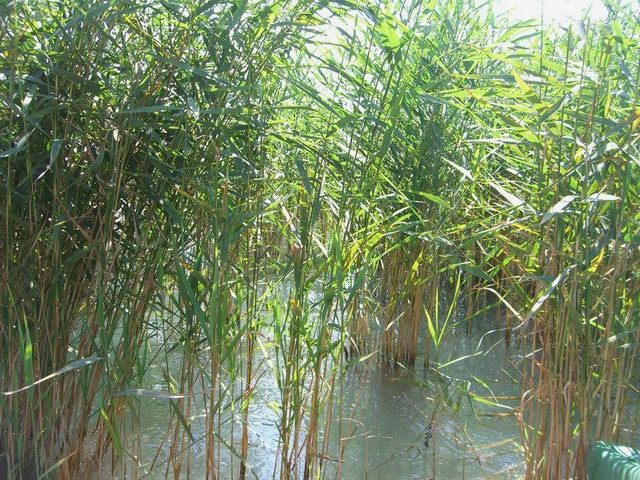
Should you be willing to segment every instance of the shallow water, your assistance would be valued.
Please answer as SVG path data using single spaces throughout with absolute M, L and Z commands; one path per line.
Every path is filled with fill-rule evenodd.
M 344 479 L 411 479 L 512 478 L 521 472 L 522 459 L 517 449 L 519 434 L 515 418 L 509 409 L 491 406 L 470 398 L 468 391 L 506 406 L 515 405 L 515 400 L 502 397 L 515 397 L 519 392 L 519 386 L 508 377 L 515 369 L 503 345 L 499 345 L 486 355 L 478 355 L 464 359 L 441 369 L 441 376 L 419 370 L 415 372 L 388 373 L 376 368 L 368 368 L 358 376 L 355 372 L 345 383 L 346 397 L 356 397 L 356 408 L 349 410 L 343 402 L 343 411 L 347 410 L 358 421 L 353 440 L 349 441 L 343 472 Z M 454 338 L 439 353 L 440 363 L 444 364 L 451 360 L 475 353 L 481 335 L 451 332 Z M 500 333 L 486 335 L 484 341 L 496 340 Z M 474 376 L 487 385 L 493 394 L 475 380 Z
M 486 332 L 494 322 L 484 318 L 482 332 L 450 331 L 437 356 L 438 374 L 422 368 L 424 358 L 417 358 L 417 368 L 386 371 L 378 366 L 375 355 L 350 369 L 336 387 L 327 454 L 324 459 L 324 478 L 361 479 L 458 479 L 487 478 L 502 479 L 517 478 L 523 472 L 522 457 L 518 447 L 519 431 L 510 407 L 515 406 L 521 389 L 514 379 L 518 377 L 514 363 L 517 356 L 505 348 L 502 332 Z M 258 381 L 251 402 L 249 418 L 249 470 L 247 478 L 267 479 L 279 477 L 279 441 L 277 404 L 281 396 L 272 369 L 256 355 Z M 167 462 L 170 440 L 168 433 L 170 410 L 169 402 L 142 397 L 138 411 L 142 459 L 139 478 L 158 479 L 174 475 Z M 221 479 L 239 478 L 239 460 L 232 450 L 240 451 L 241 413 L 230 403 L 220 416 L 220 432 L 219 451 Z M 204 479 L 205 411 L 201 396 L 194 397 L 190 415 L 192 441 L 186 441 L 190 446 L 181 469 L 180 478 Z M 153 364 L 145 376 L 145 389 L 167 391 L 162 371 L 167 365 Z M 169 369 L 175 378 L 179 374 L 180 360 L 170 360 Z M 342 465 L 338 467 L 340 437 L 346 439 Z M 503 405 L 489 405 L 483 399 Z M 202 383 L 195 390 L 204 391 Z M 451 360 L 462 359 L 448 365 Z

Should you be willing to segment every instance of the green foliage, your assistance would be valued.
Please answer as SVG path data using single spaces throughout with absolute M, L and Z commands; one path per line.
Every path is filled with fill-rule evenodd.
M 250 453 L 244 442 L 239 452 L 223 437 L 216 422 L 224 408 L 242 412 L 245 425 L 256 380 L 254 352 L 259 351 L 278 382 L 282 479 L 301 469 L 307 479 L 323 470 L 318 419 L 330 407 L 343 369 L 376 354 L 381 364 L 414 364 L 419 334 L 425 332 L 427 349 L 447 341 L 457 298 L 469 299 L 468 317 L 479 292 L 492 292 L 513 318 L 529 360 L 522 372 L 523 398 L 520 415 L 528 478 L 583 477 L 582 458 L 592 438 L 617 438 L 640 341 L 638 306 L 640 291 L 640 109 L 638 102 L 640 71 L 638 15 L 612 3 L 605 23 L 584 22 L 563 32 L 541 31 L 533 21 L 508 26 L 484 7 L 465 0 L 440 2 L 210 1 L 14 1 L 0 7 L 0 408 L 0 464 L 10 478 L 86 475 L 83 466 L 114 451 L 113 472 L 128 472 L 135 457 L 135 431 L 125 413 L 139 410 L 141 396 L 170 402 L 174 473 L 194 442 L 189 411 L 199 402 L 206 404 L 206 470 L 218 469 L 220 443 L 241 459 L 243 478 Z M 156 357 L 162 359 L 166 393 L 145 389 L 144 377 Z M 454 288 L 454 300 L 441 311 L 440 287 Z M 177 354 L 179 379 L 167 365 Z

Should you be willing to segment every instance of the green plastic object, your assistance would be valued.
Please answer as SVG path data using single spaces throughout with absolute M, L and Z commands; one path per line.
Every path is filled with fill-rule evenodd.
M 599 441 L 592 446 L 587 457 L 587 474 L 589 480 L 640 480 L 640 451 L 629 447 Z

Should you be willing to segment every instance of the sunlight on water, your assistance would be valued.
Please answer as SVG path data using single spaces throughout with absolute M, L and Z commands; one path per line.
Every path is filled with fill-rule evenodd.
M 340 477 L 344 480 L 391 479 L 421 480 L 435 477 L 449 479 L 504 479 L 519 478 L 523 471 L 523 458 L 518 446 L 519 430 L 514 413 L 521 390 L 519 384 L 513 380 L 522 366 L 518 346 L 506 349 L 501 329 L 486 331 L 500 324 L 492 309 L 482 320 L 483 327 L 467 332 L 453 328 L 439 350 L 431 352 L 432 366 L 442 365 L 438 373 L 423 370 L 423 357 L 418 358 L 416 370 L 386 371 L 380 368 L 374 355 L 365 362 L 358 362 L 341 377 L 342 385 L 336 388 L 328 432 L 324 429 L 327 411 L 322 414 L 321 437 L 328 433 L 328 450 L 322 455 L 327 479 Z M 259 480 L 276 478 L 280 467 L 279 412 L 280 393 L 276 378 L 263 353 L 274 354 L 264 331 L 265 350 L 256 354 L 255 364 L 260 380 L 256 383 L 248 418 L 249 440 L 248 478 Z M 142 397 L 139 412 L 141 443 L 144 459 L 158 458 L 155 463 L 142 465 L 150 480 L 161 480 L 171 468 L 171 449 L 167 438 L 173 433 L 168 421 L 171 414 L 168 402 Z M 239 470 L 238 455 L 242 418 L 236 407 L 229 403 L 219 416 L 221 478 L 234 478 Z M 184 464 L 182 474 L 189 470 L 193 478 L 205 478 L 205 404 L 200 395 L 195 395 L 189 411 L 191 441 L 184 442 L 189 465 Z M 167 363 L 153 364 L 145 377 L 145 390 L 166 391 L 164 368 L 176 379 L 180 374 L 181 357 L 173 354 Z M 222 382 L 231 386 L 231 396 L 242 387 L 242 382 L 226 379 Z M 420 350 L 424 351 L 424 332 L 420 334 Z M 461 322 L 465 314 L 461 309 L 455 318 Z M 195 391 L 207 391 L 208 385 L 200 386 Z M 303 478 L 302 472 L 296 472 L 292 478 Z M 340 444 L 344 447 L 341 461 Z M 164 341 L 159 337 L 157 347 Z

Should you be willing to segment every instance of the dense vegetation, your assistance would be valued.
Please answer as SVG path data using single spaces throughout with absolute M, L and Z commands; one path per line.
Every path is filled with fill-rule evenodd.
M 279 386 L 280 478 L 318 478 L 324 469 L 325 421 L 343 370 L 358 359 L 376 358 L 382 368 L 413 368 L 418 356 L 429 369 L 439 369 L 433 357 L 451 325 L 440 289 L 465 305 L 466 322 L 475 322 L 487 301 L 500 307 L 507 341 L 515 337 L 526 361 L 521 367 L 522 397 L 517 413 L 528 479 L 584 478 L 584 456 L 593 440 L 616 439 L 629 416 L 624 409 L 637 376 L 640 282 L 640 24 L 638 13 L 610 2 L 608 20 L 550 32 L 535 22 L 509 24 L 468 0 L 390 2 L 305 0 L 171 1 L 84 0 L 76 2 L 33 0 L 0 5 L 0 460 L 1 478 L 87 478 L 98 461 L 115 475 L 132 474 L 155 460 L 136 457 L 136 421 L 144 395 L 171 403 L 168 475 L 189 469 L 190 413 L 199 401 L 207 413 L 206 464 L 209 478 L 227 478 L 219 462 L 221 447 L 246 460 L 252 456 L 246 427 L 257 372 L 256 353 L 267 356 Z M 182 360 L 178 378 L 166 371 L 164 392 L 144 390 L 144 377 L 151 362 L 177 355 Z M 219 413 L 233 407 L 245 421 L 237 448 L 219 435 Z M 320 287 L 322 299 L 310 301 L 311 288 Z M 420 335 L 427 335 L 425 355 L 418 351 Z M 164 339 L 152 347 L 151 335 Z M 243 460 L 238 477 L 247 476 Z

